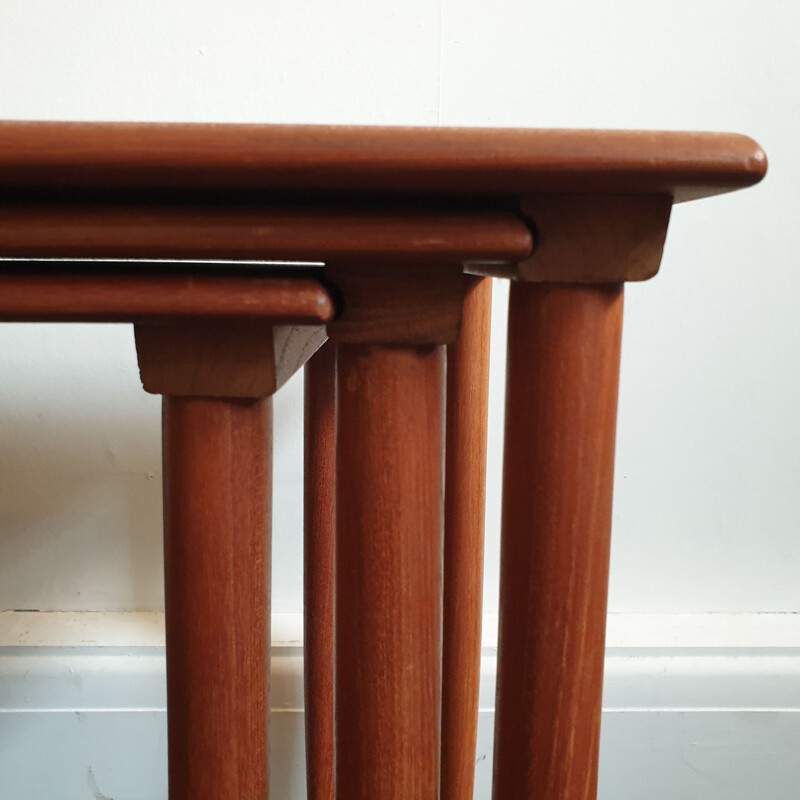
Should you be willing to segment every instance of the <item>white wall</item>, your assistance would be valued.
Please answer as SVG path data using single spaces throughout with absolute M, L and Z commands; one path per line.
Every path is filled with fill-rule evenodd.
M 407 0 L 400 4 L 372 0 L 229 0 L 225 3 L 202 0 L 3 0 L 0 16 L 0 118 L 292 122 L 662 128 L 741 131 L 758 138 L 770 157 L 770 173 L 761 187 L 675 209 L 660 276 L 627 291 L 610 609 L 626 613 L 789 612 L 800 610 L 800 422 L 800 369 L 798 364 L 800 276 L 793 236 L 800 214 L 799 4 L 794 0 L 494 0 Z M 159 407 L 139 389 L 132 335 L 125 326 L 0 326 L 0 609 L 143 610 L 161 606 Z M 301 610 L 301 384 L 295 379 L 277 398 L 274 576 L 274 609 L 282 613 Z M 505 287 L 496 285 L 485 609 L 496 609 Z

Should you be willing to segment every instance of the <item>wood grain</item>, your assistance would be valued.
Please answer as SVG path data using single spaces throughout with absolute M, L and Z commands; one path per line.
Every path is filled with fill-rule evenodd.
M 271 459 L 271 400 L 249 401 L 193 398 L 164 398 L 163 405 L 166 616 L 169 752 L 169 795 L 171 800 L 266 800 L 268 791 L 267 750 Z
M 546 192 L 661 193 L 675 195 L 679 201 L 735 189 L 758 182 L 766 172 L 766 157 L 757 144 L 747 137 L 732 134 L 634 131 L 347 127 L 325 126 L 115 123 L 9 122 L 0 123 L 0 187 L 131 187 L 252 189 L 362 193 L 441 193 L 507 196 Z
M 433 346 L 376 347 L 343 343 L 338 346 L 336 584 L 336 800 L 437 800 L 439 789 L 440 687 L 441 683 L 442 491 L 444 348 Z
M 142 383 L 146 392 L 175 396 L 191 396 L 253 398 L 271 395 L 277 388 L 275 353 L 270 321 L 210 321 L 156 325 L 143 323 L 135 326 L 135 339 Z
M 275 356 L 275 368 L 276 390 L 285 384 L 298 370 L 302 368 L 327 341 L 326 327 L 320 326 L 296 325 L 275 325 L 272 330 L 273 349 Z
M 218 318 L 250 320 L 267 318 L 276 322 L 304 324 L 325 323 L 336 313 L 333 301 L 324 287 L 312 279 L 251 276 L 120 274 L 110 264 L 100 269 L 83 274 L 33 273 L 0 274 L 0 321 L 93 322 L 158 322 L 202 318 Z
M 480 675 L 487 428 L 492 285 L 491 278 L 465 277 L 466 289 L 461 330 L 458 342 L 447 346 L 447 399 L 445 485 L 442 718 L 441 760 L 441 800 L 473 800 L 478 714 L 478 695 Z
M 328 341 L 305 366 L 304 517 L 304 672 L 307 800 L 334 800 L 334 563 L 336 470 L 336 351 L 333 342 Z
M 325 327 L 304 325 L 294 326 L 273 325 L 271 320 L 209 320 L 156 324 L 136 324 L 134 328 L 138 361 L 143 388 L 150 393 L 179 396 L 238 397 L 259 397 L 271 395 L 309 360 L 326 339 Z
M 520 209 L 536 230 L 536 247 L 531 256 L 512 268 L 518 278 L 530 281 L 578 282 L 607 282 L 640 281 L 652 278 L 659 270 L 673 199 L 668 195 L 550 195 L 524 198 Z
M 214 202 L 200 203 L 120 203 L 115 201 L 88 203 L 7 202 L 0 204 L 0 256 L 18 258 L 227 259 L 371 262 L 390 263 L 494 262 L 519 261 L 531 252 L 531 234 L 524 222 L 509 211 L 495 210 L 398 208 L 382 210 L 375 208 L 376 203 L 339 209 L 329 205 L 294 208 L 288 203 L 278 205 Z
M 406 343 L 411 344 L 449 343 L 456 340 L 460 329 L 464 286 L 461 266 L 444 264 L 424 266 L 414 263 L 400 267 L 383 264 L 371 267 L 335 263 L 325 267 L 325 277 L 342 301 L 342 311 L 327 327 L 330 337 L 338 342 L 380 344 Z
M 514 283 L 511 287 L 509 318 L 501 564 L 500 619 L 493 800 L 594 800 L 596 793 L 613 480 L 615 429 L 623 296 L 621 286 Z

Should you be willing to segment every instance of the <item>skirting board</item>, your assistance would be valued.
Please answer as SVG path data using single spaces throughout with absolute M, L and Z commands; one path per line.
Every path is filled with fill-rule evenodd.
M 600 778 L 600 800 L 783 800 L 797 797 L 800 771 L 800 614 L 613 615 L 609 617 Z M 166 728 L 162 615 L 156 614 L 0 612 L 0 798 L 15 800 L 166 800 Z M 305 797 L 303 745 L 301 616 L 280 613 L 273 618 L 271 696 L 272 800 L 300 800 Z M 484 640 L 475 798 L 490 799 L 496 618 L 486 615 Z

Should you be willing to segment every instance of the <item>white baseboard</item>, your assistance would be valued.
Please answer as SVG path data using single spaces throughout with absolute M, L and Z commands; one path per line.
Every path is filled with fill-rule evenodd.
M 800 795 L 800 614 L 609 615 L 601 752 L 600 800 L 789 800 Z M 15 800 L 166 800 L 166 728 L 162 615 L 152 614 L 0 612 L 0 798 Z M 301 616 L 290 614 L 273 617 L 271 723 L 273 800 L 304 799 Z M 490 800 L 496 618 L 486 615 L 475 798 Z

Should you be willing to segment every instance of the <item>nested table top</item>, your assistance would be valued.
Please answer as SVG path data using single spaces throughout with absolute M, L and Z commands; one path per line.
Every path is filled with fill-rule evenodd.
M 27 122 L 0 122 L 0 188 L 69 188 L 79 189 L 144 188 L 245 190 L 349 194 L 507 196 L 567 192 L 672 194 L 677 202 L 742 188 L 758 182 L 766 172 L 766 156 L 756 142 L 742 135 L 713 133 L 532 129 L 426 128 L 219 124 Z

